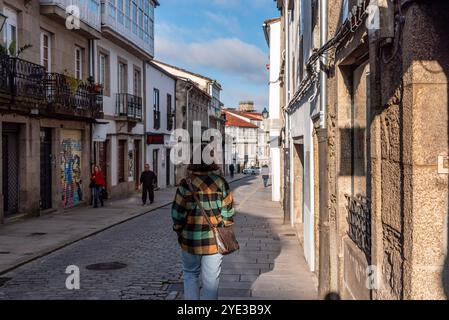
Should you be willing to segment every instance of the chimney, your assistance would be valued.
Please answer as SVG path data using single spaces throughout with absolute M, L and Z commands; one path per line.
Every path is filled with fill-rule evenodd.
M 241 101 L 239 105 L 239 110 L 245 112 L 254 112 L 255 108 L 254 107 L 254 101 Z

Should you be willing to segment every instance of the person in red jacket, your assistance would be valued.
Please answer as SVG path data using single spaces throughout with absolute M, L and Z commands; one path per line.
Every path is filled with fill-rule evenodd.
M 104 205 L 104 203 L 102 194 L 105 187 L 106 186 L 105 179 L 103 172 L 102 172 L 100 167 L 96 165 L 95 167 L 94 165 L 94 170 L 91 176 L 91 185 L 93 192 L 93 198 L 94 208 L 98 208 L 98 201 L 100 201 L 102 208 Z

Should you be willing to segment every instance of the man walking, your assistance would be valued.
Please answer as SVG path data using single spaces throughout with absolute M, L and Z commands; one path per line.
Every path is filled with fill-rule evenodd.
M 229 168 L 231 177 L 232 178 L 234 177 L 234 173 L 235 169 L 234 164 L 230 164 Z
M 151 205 L 154 201 L 154 188 L 156 184 L 157 186 L 157 178 L 154 172 L 150 170 L 150 165 L 146 164 L 144 168 L 145 168 L 144 173 L 143 171 L 140 178 L 140 182 L 142 186 L 142 201 L 143 205 L 146 205 L 147 199 L 148 196 Z

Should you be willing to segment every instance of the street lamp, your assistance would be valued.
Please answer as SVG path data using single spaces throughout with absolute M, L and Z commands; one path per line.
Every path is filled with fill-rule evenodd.
M 268 119 L 269 117 L 269 112 L 266 107 L 265 107 L 262 113 L 262 115 L 264 119 Z
M 7 18 L 6 14 L 5 16 L 1 11 L 0 14 L 0 32 L 2 31 Z

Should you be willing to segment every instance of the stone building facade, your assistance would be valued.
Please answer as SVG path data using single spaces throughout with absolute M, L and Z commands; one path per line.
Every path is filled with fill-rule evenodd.
M 311 267 L 318 275 L 320 296 L 336 291 L 345 299 L 447 299 L 449 295 L 448 231 L 448 91 L 449 48 L 447 37 L 449 5 L 443 1 L 378 1 L 378 7 L 369 7 L 369 1 L 336 0 L 332 1 L 286 1 L 278 0 L 277 4 L 284 22 L 283 35 L 286 45 L 285 71 L 284 84 L 297 82 L 289 96 L 286 89 L 283 106 L 290 111 L 299 100 L 298 109 L 305 107 L 301 101 L 317 104 L 317 116 L 299 119 L 286 112 L 287 126 L 306 128 L 311 120 L 312 142 L 309 147 L 314 166 L 305 166 L 303 172 L 314 179 L 310 189 L 315 192 L 309 205 L 314 207 L 313 222 L 314 239 L 312 246 L 315 262 Z M 287 160 L 290 170 L 284 170 L 284 178 L 287 182 L 284 186 L 284 205 L 305 202 L 295 197 L 303 191 L 303 186 L 294 184 L 293 177 L 301 161 Z M 311 47 L 304 46 L 306 36 L 290 42 L 295 32 L 289 25 L 295 15 L 300 19 L 301 33 L 312 37 Z M 286 135 L 286 149 L 291 151 L 295 136 L 290 133 Z M 291 52 L 301 53 L 303 63 L 295 63 Z M 307 96 L 314 87 L 318 88 L 316 96 Z M 293 223 L 305 228 L 304 222 L 292 219 Z M 288 216 L 295 217 L 288 206 Z
M 194 128 L 194 122 L 200 125 L 201 134 L 208 129 L 209 114 L 208 111 L 211 100 L 211 96 L 203 90 L 194 82 L 189 79 L 178 77 L 176 83 L 176 129 L 183 129 L 188 131 L 190 137 L 189 146 L 185 146 L 190 148 L 190 152 L 193 152 L 192 147 Z M 187 173 L 187 164 L 177 164 L 175 169 L 176 175 L 175 179 L 177 184 L 179 184 L 181 180 L 185 178 Z
M 111 198 L 119 198 L 126 197 L 138 190 L 140 177 L 145 162 L 149 161 L 146 156 L 146 134 L 154 131 L 152 127 L 147 126 L 151 122 L 159 121 L 158 114 L 153 111 L 153 92 L 150 86 L 150 64 L 154 56 L 154 26 L 155 12 L 159 2 L 155 0 L 101 1 L 102 6 L 101 17 L 101 34 L 94 42 L 95 75 L 98 82 L 102 83 L 104 87 L 104 119 L 95 127 L 103 134 L 94 142 L 95 161 L 105 173 L 108 193 Z
M 0 129 L 2 136 L 0 175 L 2 182 L 0 186 L 0 221 L 4 222 L 22 215 L 38 215 L 49 210 L 62 210 L 87 202 L 90 198 L 90 193 L 88 188 L 92 162 L 91 141 L 93 123 L 102 117 L 101 94 L 101 88 L 95 86 L 90 71 L 89 53 L 92 47 L 91 39 L 99 35 L 95 21 L 83 21 L 79 30 L 74 32 L 62 27 L 64 23 L 52 6 L 42 6 L 41 1 L 0 1 L 0 9 L 7 17 L 0 42 L 7 51 L 1 55 L 0 114 Z M 19 48 L 29 47 L 18 55 Z

